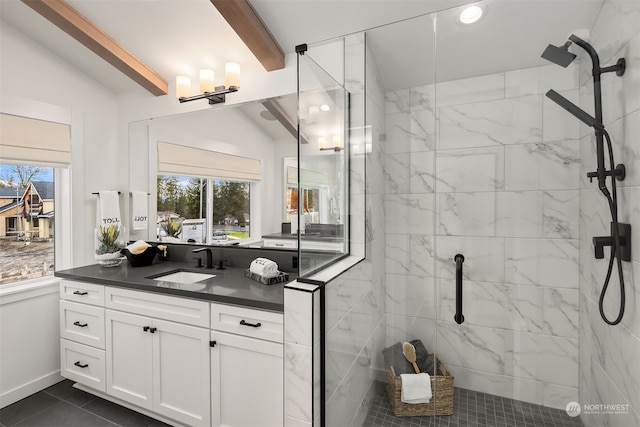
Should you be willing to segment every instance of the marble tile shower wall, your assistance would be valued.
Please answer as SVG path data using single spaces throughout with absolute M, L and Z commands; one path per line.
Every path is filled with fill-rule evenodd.
M 579 229 L 580 233 L 580 403 L 584 405 L 595 404 L 614 404 L 629 405 L 628 409 L 619 414 L 607 414 L 602 411 L 583 412 L 581 416 L 587 426 L 639 426 L 640 421 L 640 250 L 640 182 L 640 4 L 636 1 L 614 1 L 606 0 L 591 32 L 591 42 L 598 51 L 602 65 L 613 64 L 620 57 L 626 57 L 627 69 L 623 77 L 608 74 L 602 75 L 603 119 L 612 139 L 616 162 L 623 162 L 627 168 L 627 177 L 618 186 L 619 220 L 632 225 L 632 262 L 623 262 L 623 269 L 626 289 L 626 309 L 621 325 L 609 326 L 600 318 L 598 303 L 608 264 L 608 250 L 604 260 L 595 260 L 591 237 L 609 234 L 610 217 L 606 201 L 596 188 L 595 183 L 589 183 L 585 173 L 596 169 L 595 142 L 589 128 L 581 126 L 580 203 Z M 588 58 L 580 58 L 580 106 L 587 111 L 593 112 L 593 87 L 590 72 L 591 64 Z M 620 296 L 617 269 L 610 283 L 604 307 L 609 319 L 617 318 Z
M 470 78 L 386 93 L 385 193 L 387 345 L 414 337 L 419 338 L 447 364 L 455 375 L 457 386 L 560 408 L 578 397 L 579 259 L 579 194 L 580 148 L 578 124 L 543 95 L 551 86 L 573 102 L 579 101 L 578 69 L 546 66 Z M 465 255 L 464 325 L 454 324 L 455 300 L 455 267 L 453 259 L 456 252 Z
M 364 93 L 366 123 L 371 126 L 366 135 L 352 142 L 358 146 L 356 162 L 364 155 L 366 179 L 356 180 L 367 186 L 357 193 L 364 194 L 366 259 L 325 286 L 325 372 L 326 426 L 362 426 L 377 391 L 373 382 L 372 368 L 380 364 L 380 351 L 385 345 L 385 308 L 384 279 L 385 275 L 384 250 L 385 246 L 383 198 L 384 188 L 381 148 L 379 137 L 384 131 L 384 95 L 380 81 L 370 55 L 365 53 L 364 34 L 354 36 L 353 44 L 347 43 L 347 63 L 361 64 L 361 67 L 350 66 L 353 79 L 347 79 L 347 87 L 352 95 L 352 101 L 360 102 Z M 354 72 L 357 67 L 362 73 Z M 351 225 L 356 223 L 352 218 Z

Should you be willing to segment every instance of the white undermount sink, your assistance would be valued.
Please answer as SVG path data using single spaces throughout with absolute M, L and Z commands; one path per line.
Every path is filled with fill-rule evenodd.
M 170 282 L 185 284 L 190 284 L 198 282 L 215 277 L 215 275 L 211 274 L 199 273 L 195 272 L 183 271 L 175 272 L 160 276 L 154 278 L 154 280 Z

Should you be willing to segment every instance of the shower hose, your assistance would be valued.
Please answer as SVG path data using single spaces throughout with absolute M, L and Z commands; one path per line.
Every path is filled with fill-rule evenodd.
M 608 325 L 616 325 L 620 323 L 623 317 L 625 308 L 625 290 L 622 264 L 620 254 L 620 239 L 618 227 L 617 198 L 616 178 L 612 173 L 612 190 L 610 194 L 606 186 L 600 188 L 608 202 L 612 220 L 612 225 L 613 243 L 607 272 L 599 300 L 599 310 L 602 318 Z M 604 301 L 613 270 L 613 266 L 616 259 L 619 279 L 620 291 L 620 306 L 618 315 L 616 319 L 612 321 L 608 319 L 604 311 Z M 606 129 L 601 129 L 606 139 L 610 165 L 610 170 L 613 171 L 615 166 L 613 151 L 610 137 Z

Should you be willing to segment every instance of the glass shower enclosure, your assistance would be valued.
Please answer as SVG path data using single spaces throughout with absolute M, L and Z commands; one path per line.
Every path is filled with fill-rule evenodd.
M 602 404 L 603 398 L 591 386 L 602 383 L 623 404 L 637 404 L 638 381 L 624 377 L 624 369 L 639 377 L 639 363 L 610 349 L 631 342 L 636 356 L 639 347 L 632 315 L 619 329 L 604 330 L 597 314 L 597 300 L 607 265 L 593 259 L 591 236 L 608 231 L 607 207 L 585 175 L 596 168 L 592 133 L 544 95 L 551 88 L 588 111 L 592 92 L 589 60 L 581 57 L 564 69 L 539 58 L 548 43 L 558 44 L 577 28 L 591 31 L 591 40 L 603 53 L 603 65 L 625 53 L 637 38 L 638 6 L 625 1 L 558 2 L 486 0 L 477 4 L 485 14 L 475 25 L 460 22 L 461 8 L 453 8 L 365 31 L 366 117 L 371 146 L 366 155 L 366 260 L 325 286 L 324 416 L 326 425 L 376 425 L 380 402 L 388 402 L 385 387 L 388 369 L 382 350 L 417 339 L 455 376 L 455 388 L 474 401 L 474 411 L 454 411 L 453 417 L 460 425 L 479 423 L 478 414 L 496 412 L 488 403 L 493 397 L 555 410 L 558 416 L 571 416 L 565 409 L 574 402 Z M 608 121 L 624 123 L 629 113 L 620 106 L 631 80 L 609 75 Z M 640 418 L 631 408 L 625 415 L 607 420 L 614 425 L 635 425 Z M 615 42 L 605 29 L 618 24 L 624 28 Z M 617 314 L 615 289 L 604 309 Z M 606 413 L 583 419 L 605 424 Z M 634 263 L 624 266 L 632 288 Z M 526 410 L 518 412 L 514 422 L 528 422 Z M 617 145 L 626 146 L 625 133 L 619 132 Z M 434 388 L 432 398 L 436 403 L 442 392 Z M 597 359 L 606 353 L 609 362 Z

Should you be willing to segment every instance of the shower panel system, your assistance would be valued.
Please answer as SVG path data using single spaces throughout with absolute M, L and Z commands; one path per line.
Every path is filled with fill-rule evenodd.
M 622 261 L 631 261 L 631 224 L 623 224 L 618 222 L 616 180 L 623 181 L 626 173 L 624 164 L 615 165 L 611 139 L 603 124 L 602 111 L 601 86 L 600 79 L 602 73 L 615 72 L 618 77 L 624 75 L 626 63 L 624 58 L 619 58 L 615 65 L 601 68 L 598 55 L 594 48 L 587 42 L 572 34 L 563 46 L 548 45 L 541 57 L 566 68 L 577 56 L 569 51 L 571 44 L 576 44 L 588 53 L 592 62 L 592 69 L 595 109 L 595 118 L 552 89 L 547 92 L 546 96 L 580 120 L 594 129 L 596 140 L 597 170 L 586 175 L 590 180 L 597 179 L 599 189 L 607 200 L 611 216 L 611 230 L 609 236 L 599 236 L 593 237 L 596 259 L 604 259 L 604 246 L 611 246 L 611 251 L 608 269 L 599 300 L 599 310 L 602 318 L 608 325 L 617 325 L 623 318 L 625 307 L 625 291 Z M 620 287 L 620 306 L 618 316 L 613 320 L 609 320 L 604 311 L 604 299 L 616 261 Z M 607 143 L 607 149 L 609 160 L 609 171 L 605 166 L 605 153 L 604 142 L 605 138 Z M 606 177 L 611 177 L 611 192 L 607 186 Z

